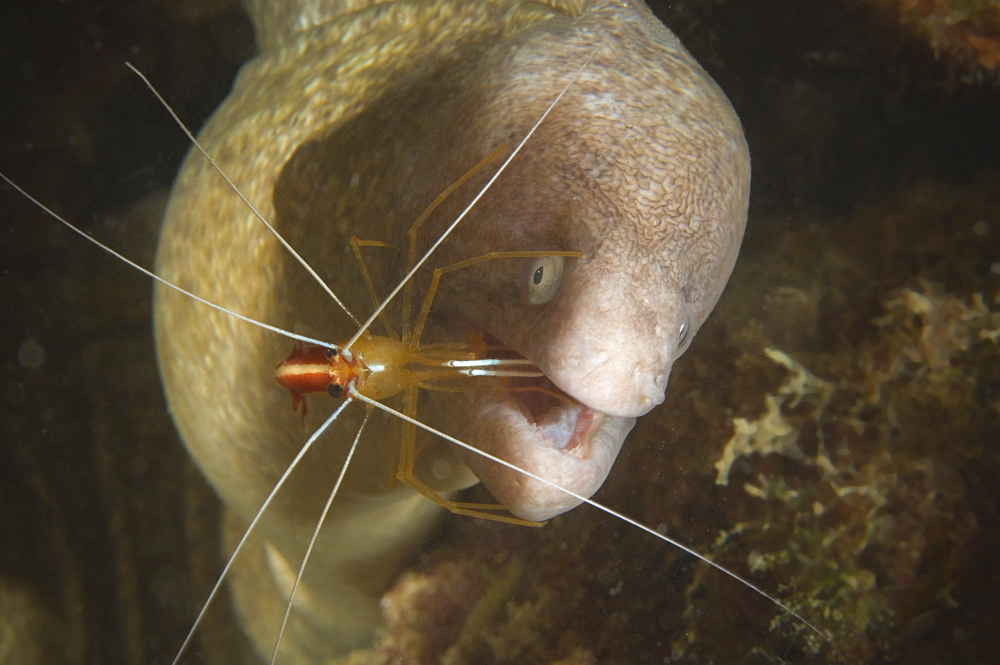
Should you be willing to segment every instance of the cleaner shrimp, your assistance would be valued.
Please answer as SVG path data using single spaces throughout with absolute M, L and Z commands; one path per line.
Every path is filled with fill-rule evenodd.
M 681 547 L 687 552 L 696 556 L 700 556 L 671 539 L 667 538 L 656 529 L 651 528 L 631 519 L 620 513 L 604 506 L 585 497 L 577 497 L 582 501 L 595 506 L 599 509 L 612 516 L 633 528 L 641 530 L 661 540 L 665 540 L 676 546 Z M 29 366 L 38 362 L 38 354 L 39 350 L 38 345 L 33 343 L 29 340 L 21 344 L 21 349 L 20 356 L 22 364 Z M 383 406 L 359 392 L 351 392 L 348 389 L 348 394 L 353 398 L 357 400 L 366 402 L 371 408 L 383 408 Z M 423 424 L 405 413 L 405 408 L 403 412 L 393 412 L 394 416 L 403 420 L 413 427 L 423 427 Z M 777 600 L 768 595 L 761 590 L 747 582 L 744 582 L 758 593 L 786 610 L 785 611 L 791 612 Z M 797 618 L 814 630 L 819 631 L 810 624 L 803 618 L 795 614 Z M 110 405 L 110 408 L 124 408 L 120 401 Z M 133 649 L 132 654 L 144 647 L 138 645 L 134 645 L 128 648 Z M 366 325 L 359 328 L 358 335 L 363 334 L 367 327 Z M 349 349 L 356 340 L 355 339 L 343 346 Z M 120 259 L 127 260 L 122 256 L 108 249 Z M 452 440 L 457 445 L 465 445 L 463 442 Z M 727 570 L 721 569 L 727 574 L 735 576 Z M 457 351 L 453 348 L 448 351 L 453 354 Z M 170 584 L 165 579 L 161 584 Z M 43 205 L 37 201 L 34 201 L 40 206 Z M 538 479 L 541 483 L 546 481 Z M 320 340 L 312 340 L 317 343 Z M 441 435 L 441 433 L 435 433 L 435 435 Z M 82 639 L 78 637 L 75 639 Z

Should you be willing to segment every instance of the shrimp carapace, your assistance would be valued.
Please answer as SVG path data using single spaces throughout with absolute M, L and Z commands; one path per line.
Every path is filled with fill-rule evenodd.
M 460 381 L 471 377 L 538 378 L 544 376 L 528 360 L 518 357 L 483 357 L 485 346 L 455 343 L 413 347 L 390 337 L 363 335 L 347 353 L 339 346 L 309 346 L 296 344 L 289 356 L 277 365 L 275 379 L 292 393 L 294 411 L 301 407 L 305 416 L 306 409 L 305 394 L 325 392 L 335 399 L 343 398 L 352 383 L 358 391 L 372 399 L 381 400 L 396 396 L 409 386 L 424 389 L 461 390 Z

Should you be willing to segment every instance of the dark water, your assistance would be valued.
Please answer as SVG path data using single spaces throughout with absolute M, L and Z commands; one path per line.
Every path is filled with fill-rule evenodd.
M 658 9 L 730 95 L 744 122 L 754 161 L 754 186 L 746 250 L 718 314 L 679 365 L 663 409 L 641 423 L 601 498 L 707 552 L 720 532 L 740 523 L 768 522 L 774 533 L 759 529 L 717 554 L 745 574 L 748 555 L 807 550 L 796 537 L 828 534 L 852 522 L 852 508 L 813 483 L 819 472 L 809 460 L 754 459 L 738 466 L 731 488 L 717 487 L 713 465 L 732 432 L 732 418 L 757 419 L 786 374 L 761 354 L 762 346 L 779 346 L 841 391 L 818 429 L 808 404 L 788 411 L 810 460 L 820 451 L 816 429 L 842 435 L 849 416 L 863 418 L 865 432 L 835 461 L 844 466 L 898 476 L 900 488 L 877 516 L 915 555 L 907 574 L 898 551 L 883 542 L 847 555 L 847 539 L 830 541 L 831 559 L 769 569 L 753 581 L 784 596 L 820 594 L 806 614 L 836 637 L 813 656 L 809 640 L 793 627 L 770 631 L 773 606 L 653 542 L 581 509 L 535 534 L 453 518 L 448 536 L 421 563 L 433 571 L 503 548 L 523 566 L 522 583 L 492 634 L 522 662 L 662 662 L 676 654 L 719 662 L 989 662 L 986 629 L 997 617 L 998 573 L 988 564 L 997 544 L 997 345 L 981 342 L 948 361 L 967 379 L 950 403 L 904 374 L 884 403 L 923 405 L 903 414 L 882 467 L 886 410 L 853 410 L 867 352 L 907 354 L 904 344 L 873 324 L 899 289 L 916 288 L 923 277 L 968 306 L 977 291 L 995 299 L 1000 153 L 998 86 L 963 84 L 961 71 L 859 3 L 773 1 L 665 3 Z M 0 451 L 0 662 L 169 662 L 220 564 L 214 546 L 215 501 L 184 454 L 164 408 L 150 340 L 149 282 L 60 228 L 4 187 L 0 192 L 3 303 L 3 444 Z M 188 144 L 122 61 L 128 59 L 145 71 L 185 119 L 196 127 L 225 94 L 237 67 L 253 50 L 250 28 L 234 6 L 191 16 L 160 3 L 34 4 L 0 9 L 5 102 L 0 109 L 0 169 L 75 222 L 145 265 L 151 265 L 162 195 Z M 841 512 L 826 522 L 799 517 L 791 503 L 753 500 L 739 485 L 783 476 L 792 487 Z M 224 662 L 240 639 L 222 611 L 206 627 L 206 662 Z M 835 603 L 849 561 L 864 603 Z M 517 652 L 517 638 L 542 627 L 546 649 Z M 489 662 L 490 651 L 458 634 L 467 662 Z M 884 325 L 894 332 L 930 327 L 912 312 Z M 914 479 L 922 459 L 941 482 Z M 854 622 L 824 615 L 824 606 L 852 614 Z
M 135 663 L 169 662 L 193 617 L 192 596 L 206 594 L 190 581 L 199 564 L 217 570 L 212 526 L 217 512 L 214 498 L 184 454 L 166 410 L 155 367 L 150 318 L 151 283 L 35 212 L 4 188 L 2 206 L 4 432 L 0 516 L 4 531 L 0 553 L 6 595 L 33 609 L 4 608 L 0 662 Z M 197 127 L 226 92 L 240 61 L 253 52 L 252 35 L 246 19 L 231 9 L 210 19 L 189 20 L 152 2 L 95 4 L 23 3 L 0 10 L 4 43 L 2 129 L 0 168 L 69 219 L 146 266 L 151 266 L 164 193 L 189 145 L 123 63 L 127 58 L 154 78 L 186 120 Z

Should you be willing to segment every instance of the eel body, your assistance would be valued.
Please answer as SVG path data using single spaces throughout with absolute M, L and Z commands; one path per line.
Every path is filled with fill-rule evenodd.
M 641 3 L 606 0 L 276 3 L 248 2 L 261 53 L 243 67 L 229 96 L 200 134 L 200 141 L 247 196 L 358 315 L 365 317 L 372 307 L 349 247 L 351 235 L 406 247 L 405 232 L 428 203 L 493 150 L 514 148 L 591 53 L 593 57 L 520 154 L 431 260 L 435 268 L 494 251 L 570 251 L 583 253 L 558 265 L 556 286 L 538 299 L 532 290 L 539 266 L 532 257 L 487 261 L 449 274 L 440 284 L 427 341 L 474 332 L 508 345 L 537 365 L 568 400 L 515 399 L 500 390 L 437 394 L 422 402 L 420 415 L 437 427 L 587 497 L 601 485 L 633 423 L 663 399 L 670 368 L 713 308 L 735 263 L 748 211 L 749 157 L 738 119 L 722 92 L 677 40 Z M 309 433 L 333 408 L 313 401 L 305 429 L 271 370 L 289 350 L 290 342 L 158 287 L 155 322 L 159 363 L 174 419 L 193 458 L 229 507 L 230 543 L 260 506 Z M 394 432 L 391 424 L 378 418 L 371 424 L 307 568 L 284 642 L 301 663 L 366 645 L 379 624 L 378 599 L 395 570 L 440 519 L 441 508 L 389 481 Z M 167 280 L 246 316 L 329 341 L 348 339 L 356 328 L 243 205 L 200 154 L 190 154 L 175 184 L 161 236 L 156 267 Z M 262 652 L 270 651 L 296 568 L 364 410 L 349 408 L 264 515 L 234 576 L 234 597 L 245 628 Z M 418 458 L 418 475 L 443 495 L 482 481 L 512 512 L 528 519 L 546 519 L 576 505 L 577 499 L 433 440 Z M 490 164 L 450 197 L 422 227 L 417 243 L 425 249 L 493 172 Z M 375 247 L 366 253 L 378 287 L 387 290 L 400 276 L 400 252 Z M 416 276 L 415 293 L 425 292 L 430 273 Z

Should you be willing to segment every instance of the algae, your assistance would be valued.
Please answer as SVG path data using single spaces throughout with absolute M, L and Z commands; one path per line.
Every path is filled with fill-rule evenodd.
M 767 414 L 752 422 L 734 419 L 736 431 L 716 465 L 719 485 L 727 485 L 733 462 L 739 458 L 776 454 L 792 461 L 779 472 L 744 473 L 743 490 L 761 502 L 758 519 L 736 525 L 722 540 L 723 547 L 730 536 L 753 544 L 750 568 L 756 575 L 771 570 L 779 574 L 790 606 L 824 628 L 837 651 L 852 654 L 844 662 L 856 662 L 849 646 L 870 639 L 883 654 L 899 650 L 899 642 L 931 614 L 961 608 L 952 573 L 960 568 L 986 527 L 969 495 L 985 466 L 997 470 L 1000 453 L 982 434 L 997 431 L 997 403 L 984 399 L 986 390 L 996 382 L 1000 312 L 987 306 L 982 293 L 973 294 L 967 302 L 934 284 L 919 281 L 915 288 L 901 288 L 886 295 L 883 315 L 873 319 L 869 336 L 860 347 L 841 348 L 816 361 L 835 382 L 815 378 L 806 368 L 779 350 L 765 349 L 766 355 L 790 371 L 775 395 L 766 395 Z M 775 626 L 802 634 L 816 652 L 827 645 L 787 615 L 778 615 Z M 802 438 L 813 451 L 806 456 L 795 442 Z

